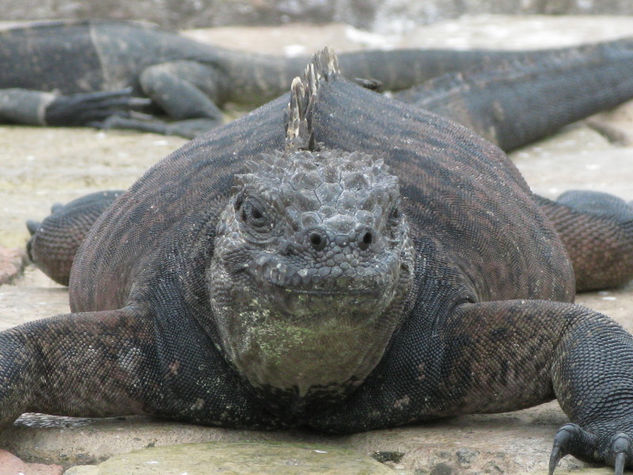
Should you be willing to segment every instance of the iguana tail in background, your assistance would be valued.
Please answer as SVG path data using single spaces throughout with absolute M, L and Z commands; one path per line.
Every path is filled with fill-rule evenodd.
M 523 58 L 472 68 L 463 73 L 452 73 L 426 82 L 420 86 L 394 94 L 395 98 L 418 106 L 459 122 L 497 144 L 507 152 L 551 134 L 563 126 L 603 110 L 611 108 L 633 97 L 633 40 L 625 39 L 611 42 L 552 51 L 526 54 Z

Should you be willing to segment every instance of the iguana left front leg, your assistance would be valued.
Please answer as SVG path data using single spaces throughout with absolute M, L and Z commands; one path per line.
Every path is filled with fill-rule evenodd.
M 609 318 L 587 308 L 569 303 L 539 300 L 507 300 L 460 304 L 445 318 L 439 308 L 435 320 L 412 315 L 414 322 L 403 327 L 394 346 L 382 363 L 377 377 L 366 382 L 345 403 L 324 414 L 319 414 L 309 423 L 315 427 L 334 432 L 348 432 L 413 423 L 435 418 L 462 414 L 503 412 L 525 408 L 557 398 L 562 408 L 579 429 L 564 440 L 557 436 L 552 458 L 554 466 L 562 455 L 571 454 L 586 461 L 614 465 L 618 451 L 624 451 L 626 465 L 633 468 L 633 452 L 628 442 L 633 434 L 633 337 Z
M 566 454 L 571 454 L 585 461 L 616 466 L 616 472 L 621 474 L 624 466 L 633 468 L 633 337 L 608 317 L 578 305 L 548 301 L 528 300 L 516 300 L 461 305 L 448 322 L 446 338 L 450 355 L 450 339 L 460 342 L 464 333 L 468 335 L 468 348 L 459 352 L 465 357 L 453 362 L 447 372 L 457 371 L 484 375 L 471 388 L 472 396 L 479 395 L 470 404 L 473 412 L 495 412 L 509 407 L 520 408 L 527 395 L 534 395 L 539 388 L 544 397 L 549 386 L 562 408 L 574 424 L 564 426 L 555 438 L 550 467 L 551 474 L 559 459 Z

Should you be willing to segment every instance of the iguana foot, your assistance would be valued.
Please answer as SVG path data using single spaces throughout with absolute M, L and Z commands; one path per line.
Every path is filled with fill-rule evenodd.
M 95 126 L 113 116 L 128 116 L 131 110 L 151 105 L 151 100 L 146 98 L 132 97 L 132 88 L 127 88 L 116 91 L 103 91 L 91 93 L 79 93 L 55 98 L 47 107 L 45 113 L 45 121 L 47 125 L 61 126 L 82 125 L 90 125 Z
M 114 190 L 93 193 L 76 199 L 64 205 L 57 203 L 51 207 L 51 215 L 41 221 L 27 220 L 26 225 L 31 235 L 26 247 L 29 258 L 34 263 L 47 275 L 57 282 L 63 285 L 68 285 L 71 267 L 76 252 L 92 225 L 101 214 L 124 191 Z
M 569 423 L 560 428 L 555 437 L 549 463 L 549 474 L 552 475 L 560 459 L 568 454 L 586 462 L 602 464 L 613 466 L 615 475 L 622 475 L 625 467 L 633 468 L 633 440 L 627 433 L 618 431 L 609 424 L 609 428 L 602 430 L 603 434 L 599 437 L 575 424 Z M 614 434 L 609 437 L 609 433 Z
M 596 437 L 585 431 L 576 424 L 568 423 L 561 427 L 555 436 L 549 462 L 549 474 L 552 475 L 558 463 L 564 456 L 569 454 L 581 459 L 586 459 L 587 454 L 593 454 L 595 450 L 597 443 Z
M 613 288 L 624 284 L 633 278 L 633 208 L 623 200 L 607 193 L 585 190 L 570 190 L 560 195 L 555 202 L 537 196 L 537 201 L 554 226 L 565 246 L 573 266 L 576 279 L 576 291 L 583 291 Z

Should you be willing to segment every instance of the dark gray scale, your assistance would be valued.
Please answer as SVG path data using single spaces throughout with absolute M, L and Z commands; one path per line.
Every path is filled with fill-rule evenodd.
M 120 128 L 193 137 L 222 124 L 222 109 L 227 102 L 251 106 L 262 104 L 282 94 L 301 71 L 308 59 L 304 57 L 289 58 L 232 51 L 197 42 L 177 34 L 140 23 L 108 21 L 39 22 L 0 32 L 0 120 L 0 121 L 36 125 Z M 394 91 L 409 88 L 437 76 L 477 68 L 460 80 L 438 80 L 397 97 L 460 121 L 507 150 L 540 138 L 560 126 L 631 98 L 630 83 L 619 79 L 630 74 L 630 41 L 625 39 L 585 47 L 532 51 L 413 49 L 353 52 L 341 55 L 342 73 L 369 88 Z M 579 95 L 573 92 L 581 89 L 592 93 Z
M 91 36 L 89 23 L 57 22 L 46 22 L 22 28 L 16 28 L 0 31 L 0 64 L 7 65 L 0 68 L 0 84 L 2 89 L 17 88 L 51 92 L 56 91 L 60 94 L 66 94 L 104 90 L 105 85 L 102 65 Z

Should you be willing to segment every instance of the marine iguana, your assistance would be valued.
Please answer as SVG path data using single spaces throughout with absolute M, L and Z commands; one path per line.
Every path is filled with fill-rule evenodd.
M 140 23 L 93 20 L 42 22 L 0 31 L 0 64 L 11 66 L 0 68 L 0 120 L 27 124 L 76 125 L 128 128 L 193 137 L 221 123 L 221 108 L 227 102 L 259 106 L 287 91 L 293 77 L 300 73 L 309 58 L 301 57 L 288 58 L 232 51 L 200 43 L 177 34 Z M 575 47 L 559 50 L 514 51 L 492 50 L 408 49 L 385 51 L 376 50 L 343 54 L 339 57 L 343 72 L 348 77 L 374 80 L 388 90 L 401 90 L 448 72 L 465 70 L 475 65 L 492 65 L 502 61 L 526 60 L 537 66 L 551 56 L 578 54 Z M 620 63 L 631 58 L 626 48 L 629 39 L 606 43 L 596 48 L 623 54 Z M 140 117 L 134 113 L 148 101 L 133 95 L 149 98 L 154 107 L 145 111 L 165 114 L 172 122 L 161 121 L 157 116 Z M 565 61 L 556 72 L 568 89 L 573 76 L 565 69 Z M 490 100 L 488 91 L 479 91 L 478 100 Z M 538 120 L 538 111 L 527 114 L 526 121 Z M 428 96 L 417 90 L 415 101 Z M 609 89 L 601 87 L 589 97 Z M 621 92 L 619 102 L 630 97 Z M 439 85 L 433 84 L 433 90 L 437 94 Z M 623 69 L 622 76 L 629 74 L 628 69 Z M 600 106 L 597 97 L 592 104 Z M 427 99 L 423 105 L 431 107 Z
M 155 165 L 96 220 L 75 257 L 70 279 L 71 314 L 30 322 L 0 333 L 0 422 L 7 425 L 25 411 L 82 416 L 146 414 L 203 424 L 264 429 L 303 426 L 326 432 L 353 432 L 413 423 L 450 415 L 515 410 L 557 398 L 572 422 L 563 426 L 555 437 L 549 472 L 565 454 L 616 467 L 616 474 L 633 465 L 631 401 L 633 397 L 633 337 L 605 316 L 573 303 L 576 280 L 591 288 L 627 281 L 633 274 L 633 211 L 619 199 L 603 194 L 573 193 L 556 202 L 535 196 L 504 152 L 455 122 L 362 89 L 340 77 L 335 56 L 326 49 L 310 63 L 304 76 L 293 81 L 290 94 L 190 142 Z
M 40 22 L 0 31 L 0 64 L 11 66 L 0 68 L 0 120 L 30 124 L 67 125 L 90 125 L 100 127 L 123 127 L 192 137 L 221 123 L 222 115 L 220 109 L 226 102 L 251 105 L 261 105 L 287 91 L 291 80 L 300 73 L 309 58 L 249 54 L 211 46 L 144 23 L 101 20 Z M 378 51 L 343 54 L 340 59 L 350 77 L 374 78 L 390 89 L 403 89 L 444 71 L 444 64 L 453 61 L 452 68 L 464 66 L 483 57 L 484 52 L 457 53 L 451 58 L 442 57 L 442 51 L 401 50 L 392 52 Z M 147 103 L 131 96 L 147 96 L 172 122 L 167 123 L 156 118 L 139 118 L 129 112 Z

